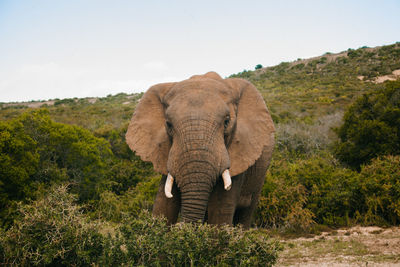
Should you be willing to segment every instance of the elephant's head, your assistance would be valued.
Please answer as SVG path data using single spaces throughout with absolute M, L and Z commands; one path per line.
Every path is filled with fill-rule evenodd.
M 168 176 L 166 187 L 166 197 L 172 197 L 170 190 L 173 180 L 181 191 L 181 216 L 184 221 L 194 221 L 203 220 L 207 207 L 209 196 L 218 179 L 225 178 L 225 189 L 229 189 L 230 176 L 234 176 L 243 172 L 258 159 L 264 147 L 270 145 L 270 136 L 274 129 L 272 121 L 262 97 L 252 84 L 242 79 L 222 79 L 217 73 L 211 72 L 204 75 L 197 75 L 178 83 L 164 83 L 153 86 L 145 93 L 137 107 L 130 123 L 126 136 L 127 144 L 145 161 L 151 161 L 156 171 Z

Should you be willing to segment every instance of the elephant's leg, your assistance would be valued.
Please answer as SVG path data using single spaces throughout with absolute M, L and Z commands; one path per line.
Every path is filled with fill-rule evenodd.
M 208 205 L 207 220 L 208 224 L 219 224 L 217 225 L 225 224 L 232 225 L 237 203 L 239 198 L 244 176 L 242 174 L 232 178 L 232 187 L 230 191 L 225 191 L 222 179 L 219 180 L 214 188 L 213 192 L 211 193 Z
M 258 203 L 259 195 L 261 194 L 254 194 L 250 196 L 250 202 L 249 206 L 245 207 L 238 207 L 235 212 L 233 223 L 235 226 L 239 224 L 240 224 L 246 229 L 250 228 L 254 212 L 257 207 Z
M 178 215 L 180 208 L 180 193 L 175 182 L 173 185 L 172 191 L 173 197 L 169 199 L 165 195 L 164 189 L 167 176 L 163 174 L 156 197 L 153 208 L 153 216 L 163 216 L 167 218 L 167 224 L 173 224 L 177 222 Z
M 257 208 L 258 202 L 265 179 L 265 175 L 271 159 L 273 147 L 265 147 L 259 159 L 257 159 L 254 165 L 247 169 L 243 176 L 245 176 L 242 188 L 241 195 L 238 202 L 237 208 L 234 219 L 234 224 L 242 224 L 245 229 L 250 227 L 254 211 Z

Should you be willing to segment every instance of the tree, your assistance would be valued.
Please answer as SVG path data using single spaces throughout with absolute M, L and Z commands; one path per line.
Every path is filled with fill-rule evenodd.
M 336 130 L 340 140 L 335 148 L 335 152 L 339 159 L 346 163 L 353 168 L 359 169 L 362 164 L 369 163 L 371 159 L 381 155 L 400 155 L 400 80 L 393 82 L 387 82 L 385 88 L 381 90 L 363 95 L 353 104 L 349 107 L 344 116 L 344 124 Z
M 264 67 L 260 64 L 258 64 L 255 66 L 255 70 L 257 70 L 262 68 Z

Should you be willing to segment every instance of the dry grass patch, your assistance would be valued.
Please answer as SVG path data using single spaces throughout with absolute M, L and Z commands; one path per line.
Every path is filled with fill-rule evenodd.
M 280 254 L 277 266 L 368 266 L 400 266 L 400 227 L 385 228 L 373 227 L 362 227 L 358 226 L 347 229 L 339 229 L 334 231 L 326 232 L 310 237 L 300 237 L 289 239 L 285 236 L 284 240 L 280 240 L 284 245 L 284 250 Z

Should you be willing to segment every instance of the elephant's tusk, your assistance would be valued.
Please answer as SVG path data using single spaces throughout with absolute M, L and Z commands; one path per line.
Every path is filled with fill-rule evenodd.
M 172 192 L 171 194 L 174 179 L 170 173 L 168 173 L 167 179 L 165 185 L 165 189 L 164 187 L 165 194 L 167 198 L 171 198 L 173 197 Z
M 232 183 L 230 174 L 228 169 L 227 169 L 223 172 L 222 176 L 224 184 L 224 189 L 228 191 L 231 189 Z

